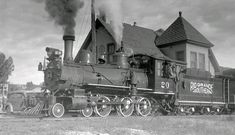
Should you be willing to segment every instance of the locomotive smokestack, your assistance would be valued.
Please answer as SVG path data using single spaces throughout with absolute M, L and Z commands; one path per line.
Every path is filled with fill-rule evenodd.
M 64 59 L 63 59 L 65 63 L 68 63 L 73 61 L 73 41 L 75 40 L 75 36 L 71 35 L 65 35 L 63 36 L 64 44 Z

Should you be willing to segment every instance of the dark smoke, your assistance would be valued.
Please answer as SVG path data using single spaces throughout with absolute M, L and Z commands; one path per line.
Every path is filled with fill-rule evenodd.
M 55 23 L 63 27 L 65 36 L 66 35 L 74 35 L 75 33 L 74 28 L 76 25 L 75 18 L 77 14 L 78 10 L 82 8 L 84 4 L 84 2 L 80 0 L 45 0 L 45 8 L 46 10 L 49 14 L 52 19 L 54 19 Z

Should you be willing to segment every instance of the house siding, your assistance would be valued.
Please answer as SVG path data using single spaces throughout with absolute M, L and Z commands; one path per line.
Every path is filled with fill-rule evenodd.
M 215 70 L 213 65 L 209 58 L 208 53 L 208 48 L 195 45 L 188 43 L 183 43 L 175 45 L 174 45 L 163 47 L 165 48 L 161 48 L 161 51 L 167 56 L 172 59 L 173 59 L 177 60 L 176 55 L 176 53 L 180 51 L 184 51 L 185 55 L 184 57 L 185 61 L 187 64 L 187 68 L 189 68 L 191 67 L 190 62 L 190 53 L 192 52 L 196 52 L 197 56 L 197 69 L 199 69 L 199 54 L 204 54 L 205 56 L 205 70 L 210 72 L 214 77 L 215 73 Z
M 97 50 L 96 48 L 98 58 L 100 58 L 101 54 L 102 55 L 99 50 L 100 50 L 100 48 L 103 44 L 104 50 L 104 52 L 103 52 L 105 56 L 106 59 L 107 57 L 107 45 L 115 42 L 111 35 L 110 35 L 104 27 L 101 27 L 97 29 L 96 38 L 96 44 Z M 86 45 L 79 50 L 92 50 L 92 45 L 90 41 L 89 41 L 85 44 L 89 44 L 87 45 Z M 79 53 L 81 53 L 80 51 Z M 78 55 L 79 57 L 79 54 Z
M 210 60 L 209 61 L 208 52 L 208 48 L 198 46 L 187 43 L 186 46 L 186 56 L 187 68 L 190 68 L 190 54 L 191 52 L 195 52 L 197 53 L 197 57 L 199 57 L 199 53 L 204 54 L 205 56 L 205 70 L 210 72 L 213 75 L 215 75 L 215 71 L 213 66 Z M 197 68 L 199 68 L 199 58 L 197 58 Z
M 101 28 L 97 29 L 97 45 L 96 43 L 97 47 L 97 54 L 98 58 L 102 55 L 101 52 L 99 52 L 101 46 L 103 45 L 104 47 L 104 53 L 107 58 L 106 54 L 107 56 L 107 45 L 110 44 L 114 44 L 115 41 L 114 40 L 104 27 L 99 27 Z
M 186 59 L 185 56 L 186 52 L 185 54 L 186 46 L 185 43 L 181 43 L 183 44 L 180 44 L 169 46 L 162 48 L 161 49 L 162 52 L 167 56 L 172 59 L 176 59 L 174 60 L 178 59 L 176 57 L 176 53 L 180 51 L 184 51 L 185 55 L 184 57 L 185 61 Z

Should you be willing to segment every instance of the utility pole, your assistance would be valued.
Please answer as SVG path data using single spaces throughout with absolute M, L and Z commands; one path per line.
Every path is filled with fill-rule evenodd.
M 96 60 L 97 62 L 97 57 L 96 42 L 96 29 L 95 14 L 95 9 L 94 4 L 95 0 L 91 0 L 91 22 L 92 36 L 92 52 L 94 57 L 95 57 L 94 61 L 95 65 L 97 63 Z

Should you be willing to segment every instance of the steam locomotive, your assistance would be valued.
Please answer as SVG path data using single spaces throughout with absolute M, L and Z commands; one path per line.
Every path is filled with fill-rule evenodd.
M 232 111 L 234 107 L 232 103 L 234 102 L 235 94 L 235 80 L 229 76 L 217 76 L 212 78 L 209 72 L 196 69 L 186 68 L 185 63 L 166 59 L 155 58 L 145 54 L 134 54 L 130 56 L 126 53 L 124 44 L 110 57 L 114 60 L 111 64 L 105 64 L 105 60 L 101 58 L 98 59 L 94 54 L 86 50 L 81 50 L 81 54 L 79 58 L 79 62 L 75 63 L 72 56 L 74 36 L 66 35 L 63 37 L 65 45 L 64 56 L 62 63 L 62 51 L 54 48 L 46 47 L 47 57 L 47 65 L 39 63 L 39 70 L 44 72 L 45 91 L 49 89 L 49 93 L 45 93 L 45 97 L 48 99 L 45 108 L 52 115 L 58 118 L 63 116 L 65 112 L 81 112 L 85 117 L 89 117 L 95 114 L 101 117 L 107 117 L 113 110 L 125 117 L 131 116 L 134 113 L 141 116 L 146 116 L 160 112 L 163 114 L 192 114 L 196 113 L 205 114 L 220 114 L 226 111 Z

